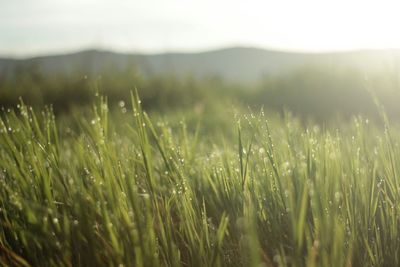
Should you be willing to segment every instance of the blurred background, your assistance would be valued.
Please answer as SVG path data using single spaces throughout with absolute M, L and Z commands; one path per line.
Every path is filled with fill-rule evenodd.
M 267 111 L 280 112 L 289 111 L 300 117 L 323 121 L 360 114 L 375 119 L 379 118 L 377 104 L 382 104 L 390 118 L 395 121 L 400 119 L 400 77 L 400 36 L 397 28 L 400 22 L 397 12 L 400 6 L 396 1 L 314 1 L 310 0 L 296 1 L 237 1 L 129 0 L 35 0 L 1 0 L 0 5 L 0 107 L 13 108 L 22 101 L 39 108 L 51 104 L 57 114 L 64 114 L 90 106 L 99 94 L 107 96 L 110 106 L 126 111 L 130 97 L 130 91 L 137 87 L 146 110 L 150 112 L 177 112 L 181 114 L 228 114 L 227 110 L 265 107 Z

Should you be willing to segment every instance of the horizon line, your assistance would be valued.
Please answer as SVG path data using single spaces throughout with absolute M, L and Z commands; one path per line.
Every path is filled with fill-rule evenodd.
M 215 46 L 207 48 L 191 49 L 170 49 L 150 51 L 135 49 L 137 50 L 119 49 L 114 47 L 96 46 L 97 45 L 89 46 L 82 46 L 78 48 L 48 50 L 50 52 L 36 52 L 19 55 L 10 53 L 8 55 L 0 53 L 0 59 L 21 60 L 25 60 L 53 56 L 63 56 L 76 54 L 89 51 L 108 52 L 117 54 L 134 55 L 154 56 L 158 55 L 177 54 L 185 55 L 198 54 L 234 49 L 250 49 L 281 53 L 296 54 L 317 55 L 326 54 L 347 53 L 369 51 L 389 51 L 400 50 L 400 48 L 364 48 L 342 49 L 321 49 L 317 50 L 305 49 L 289 49 L 273 47 L 264 47 L 255 45 L 237 44 L 230 44 L 232 45 L 219 46 Z

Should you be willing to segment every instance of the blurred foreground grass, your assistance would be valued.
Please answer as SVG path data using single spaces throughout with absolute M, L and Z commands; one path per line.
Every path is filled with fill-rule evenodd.
M 132 109 L 122 102 L 116 110 L 109 110 L 106 101 L 100 97 L 84 118 L 79 113 L 66 119 L 55 117 L 50 108 L 40 113 L 22 104 L 15 110 L 6 110 L 1 114 L 0 135 L 0 265 L 7 266 L 400 266 L 400 217 L 399 144 L 400 130 L 385 123 L 384 130 L 361 117 L 354 117 L 351 123 L 329 126 L 302 123 L 288 113 L 284 117 L 238 109 L 235 113 L 199 115 L 188 111 L 189 123 L 175 115 L 145 115 L 137 95 L 132 96 Z M 202 131 L 203 125 L 213 119 L 212 130 Z M 203 116 L 198 126 L 193 122 Z

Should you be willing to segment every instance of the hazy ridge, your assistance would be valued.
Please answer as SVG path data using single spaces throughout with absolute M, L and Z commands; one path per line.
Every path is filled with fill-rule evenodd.
M 118 70 L 122 71 L 134 67 L 144 77 L 162 74 L 173 74 L 179 77 L 191 74 L 199 78 L 212 75 L 219 76 L 227 80 L 239 82 L 252 82 L 266 75 L 280 74 L 294 70 L 304 66 L 314 66 L 356 68 L 366 72 L 378 70 L 397 71 L 400 65 L 400 50 L 364 50 L 344 52 L 324 53 L 303 53 L 285 52 L 245 47 L 233 47 L 229 48 L 197 53 L 180 53 L 148 54 L 121 53 L 99 50 L 87 50 L 75 53 L 36 57 L 24 59 L 0 58 L 0 75 L 11 75 L 20 68 L 37 68 L 45 74 L 54 74 L 58 73 L 69 74 L 75 74 L 80 72 L 90 74 L 95 74 L 106 69 Z

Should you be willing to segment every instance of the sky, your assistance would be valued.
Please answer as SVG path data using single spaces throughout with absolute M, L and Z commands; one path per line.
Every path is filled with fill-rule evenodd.
M 251 46 L 270 49 L 307 52 L 315 52 L 378 48 L 400 48 L 400 36 L 399 32 L 400 20 L 400 1 L 337 0 L 333 1 L 315 0 L 241 0 L 145 0 L 141 1 L 135 0 L 0 0 L 0 55 L 23 57 L 41 54 L 68 52 L 91 48 L 107 49 L 116 51 L 127 52 L 158 53 L 168 51 L 179 51 L 183 52 L 200 51 L 231 46 Z

